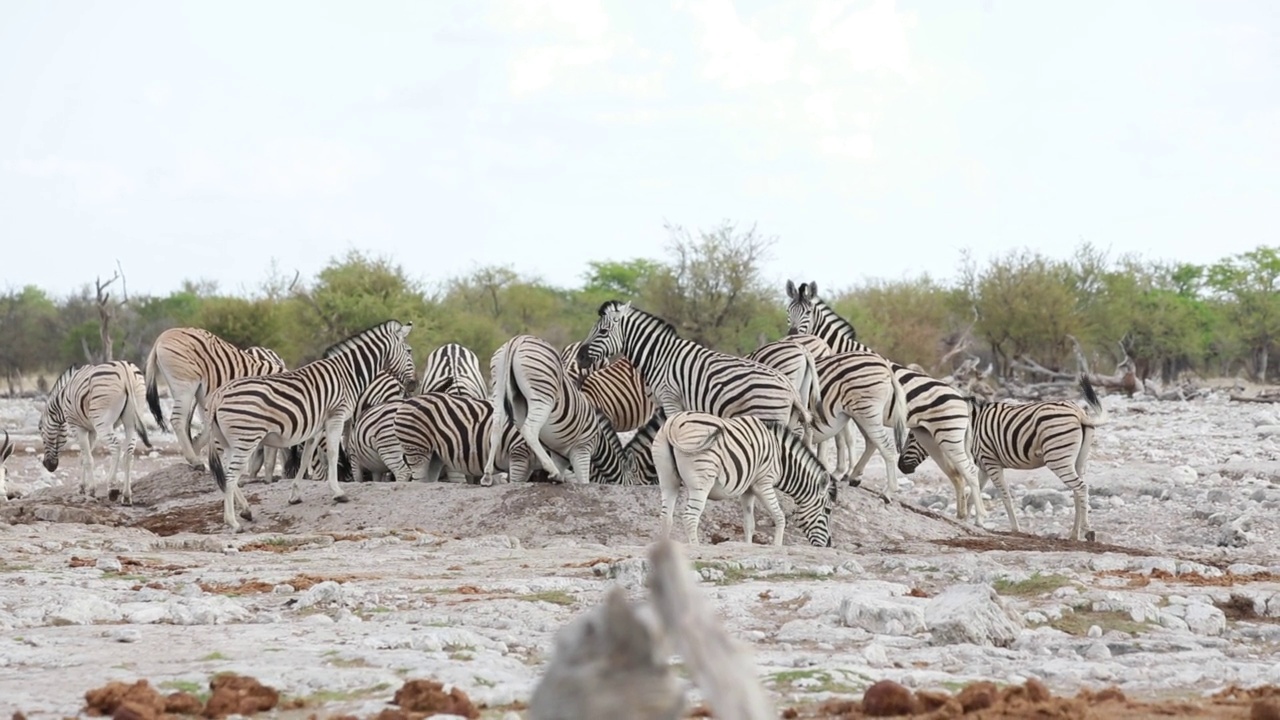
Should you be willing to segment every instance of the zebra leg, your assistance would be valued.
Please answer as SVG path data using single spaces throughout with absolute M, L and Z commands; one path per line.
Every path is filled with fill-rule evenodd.
M 1003 476 L 1003 469 L 997 463 L 984 463 L 985 467 L 980 468 L 980 472 L 984 472 L 994 483 L 1001 495 L 1010 523 L 1012 531 L 1016 533 L 1020 531 L 1019 523 L 1014 510 L 1011 492 Z M 982 504 L 981 495 L 975 495 L 974 499 L 978 504 Z
M 891 492 L 896 493 L 898 488 L 897 469 L 898 453 L 889 429 L 882 425 L 873 425 L 870 431 L 860 426 L 865 442 L 863 452 L 853 471 L 854 477 L 860 477 L 863 470 L 872 455 L 878 450 L 886 465 L 886 475 L 887 487 L 891 488 Z
M 757 482 L 753 489 L 748 491 L 757 493 L 763 502 L 775 525 L 773 545 L 778 546 L 783 545 L 786 521 L 785 515 L 773 486 L 772 482 Z
M 1090 543 L 1096 541 L 1096 534 L 1092 529 L 1089 521 L 1088 486 L 1083 478 L 1087 470 L 1089 455 L 1094 437 L 1094 428 L 1089 426 L 1083 426 L 1081 440 L 1074 465 L 1076 488 L 1067 482 L 1067 486 L 1071 488 L 1075 501 L 1075 520 L 1073 524 L 1074 539 L 1078 540 L 1082 538 Z
M 137 441 L 137 436 L 134 431 L 132 423 L 126 422 L 124 428 L 126 441 L 123 446 L 123 456 L 122 461 L 124 477 L 121 499 L 122 505 L 132 506 L 132 492 L 131 479 L 133 458 Z M 110 497 L 110 483 L 108 489 L 108 497 Z
M 654 440 L 652 448 L 652 457 L 657 471 L 662 507 L 660 518 L 661 536 L 657 539 L 664 540 L 669 538 L 671 531 L 675 506 L 678 500 L 682 479 L 669 442 L 663 434 Z
M 196 469 L 204 469 L 205 464 L 199 457 L 192 441 L 191 432 L 192 421 L 198 405 L 193 387 L 190 391 L 184 388 L 180 391 L 174 390 L 172 396 L 173 404 L 171 418 L 171 425 L 175 433 L 180 451 L 190 466 Z M 200 437 L 196 440 L 208 441 L 205 436 L 207 428 L 202 427 Z
M 301 503 L 299 480 L 309 467 L 314 455 L 319 436 L 313 436 L 305 442 L 298 468 L 295 472 L 295 476 L 291 480 L 291 489 L 288 504 L 296 504 Z
M 756 497 L 752 489 L 744 493 L 740 499 L 740 503 L 742 512 L 742 519 L 746 544 L 753 544 L 755 524 L 755 518 L 754 514 Z
M 94 497 L 92 490 L 96 490 L 96 482 L 94 482 L 94 473 L 92 453 L 93 434 L 89 431 L 80 428 L 76 428 L 78 442 L 80 446 L 82 475 L 79 487 L 79 494 L 83 496 Z
M 123 445 L 119 436 L 113 427 L 98 430 L 97 436 L 103 439 L 103 443 L 110 461 L 109 469 L 104 479 L 106 486 L 106 497 L 113 500 L 112 489 L 118 475 L 121 462 Z M 122 426 L 122 430 L 128 438 L 129 433 Z M 130 424 L 125 423 L 126 428 Z
M 236 505 L 241 504 L 244 509 L 239 516 L 247 520 L 252 520 L 252 514 L 249 508 L 247 499 L 240 488 L 240 481 L 244 466 L 248 458 L 247 454 L 230 446 L 226 451 L 224 457 L 224 469 L 226 480 L 223 499 L 224 505 L 224 521 L 232 533 L 238 533 L 242 531 L 242 527 L 236 518 Z
M 541 429 L 546 423 L 553 409 L 551 403 L 538 399 L 530 399 L 525 420 L 519 429 L 519 433 L 548 474 L 551 480 L 562 480 L 560 469 L 551 457 L 542 443 L 540 437 Z M 495 449 L 491 447 L 491 454 Z
M 344 503 L 349 502 L 349 498 L 345 493 L 338 481 L 338 452 L 344 427 L 347 419 L 343 417 L 337 417 L 329 420 L 326 425 L 328 450 L 327 455 L 328 464 L 327 475 L 328 484 L 332 494 L 332 500 L 337 503 Z
M 570 456 L 570 460 L 577 483 L 582 484 L 588 484 L 590 481 L 591 462 L 592 450 L 590 446 L 584 444 L 573 448 Z

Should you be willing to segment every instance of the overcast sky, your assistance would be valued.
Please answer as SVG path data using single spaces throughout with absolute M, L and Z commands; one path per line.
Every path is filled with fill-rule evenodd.
M 822 288 L 845 287 L 865 277 L 954 276 L 962 246 L 983 259 L 1016 247 L 1039 247 L 1064 258 L 1081 238 L 1118 253 L 1205 262 L 1280 240 L 1280 1 L 1046 0 L 835 1 L 625 0 L 294 2 L 5 0 L 0 15 L 0 285 L 36 284 L 62 294 L 122 262 L 133 292 L 168 293 L 185 278 L 211 278 L 230 291 L 259 284 L 270 259 L 308 275 L 351 247 L 392 256 L 416 276 L 433 282 L 488 264 L 505 264 L 563 285 L 577 285 L 587 260 L 662 257 L 664 220 L 698 229 L 728 218 L 780 239 L 765 270 L 771 279 L 816 279 Z

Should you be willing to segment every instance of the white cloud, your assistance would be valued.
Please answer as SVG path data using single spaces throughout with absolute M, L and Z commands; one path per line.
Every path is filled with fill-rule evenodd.
M 52 155 L 38 160 L 25 159 L 5 163 L 5 169 L 27 177 L 50 180 L 61 180 L 70 182 L 81 199 L 96 204 L 107 204 L 134 193 L 137 187 L 133 179 L 113 166 L 100 163 L 73 160 Z
M 738 89 L 754 85 L 769 85 L 790 79 L 796 40 L 788 36 L 772 39 L 763 38 L 759 31 L 740 18 L 731 0 L 700 0 L 689 5 L 689 13 L 702 24 L 701 48 L 707 57 L 703 76 L 730 89 Z

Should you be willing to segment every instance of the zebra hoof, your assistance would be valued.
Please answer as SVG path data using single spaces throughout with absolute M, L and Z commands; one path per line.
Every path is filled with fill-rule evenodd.
M 847 482 L 849 487 L 859 487 L 861 484 L 861 477 L 854 477 L 846 475 L 845 478 Z
M 111 502 L 115 502 L 119 500 L 122 492 L 118 489 L 111 489 L 108 493 L 108 500 Z
M 1091 543 L 1096 542 L 1096 532 L 1093 530 L 1088 530 L 1084 535 L 1085 541 Z
M 293 505 L 301 504 L 303 500 L 299 497 L 292 497 L 288 500 L 288 504 Z
M 332 497 L 335 503 L 348 503 L 350 500 L 348 496 L 344 494 Z
M 247 521 L 253 521 L 253 516 L 252 511 L 246 508 L 239 513 L 239 517 Z
M 202 471 L 206 470 L 206 465 L 202 462 L 188 462 L 189 467 L 193 469 L 198 471 Z

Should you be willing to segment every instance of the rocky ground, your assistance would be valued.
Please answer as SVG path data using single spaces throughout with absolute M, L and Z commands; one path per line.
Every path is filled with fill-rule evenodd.
M 208 474 L 189 470 L 173 450 L 172 436 L 154 431 L 158 451 L 135 460 L 134 507 L 76 497 L 80 457 L 72 450 L 52 476 L 39 466 L 33 401 L 0 403 L 0 424 L 16 437 L 18 450 L 8 463 L 11 500 L 0 510 L 0 705 L 36 718 L 73 716 L 85 709 L 85 693 L 111 680 L 147 679 L 160 690 L 207 694 L 209 678 L 226 670 L 258 678 L 282 695 L 281 717 L 378 713 L 408 678 L 431 678 L 466 692 L 488 718 L 517 717 L 548 658 L 555 632 L 616 582 L 638 597 L 643 593 L 645 547 L 658 530 L 657 489 L 533 485 L 486 488 L 420 483 L 346 485 L 351 503 L 333 505 L 322 482 L 304 481 L 304 504 L 287 506 L 288 483 L 252 483 L 245 488 L 258 516 L 239 536 L 223 532 L 220 499 Z M 901 503 L 887 504 L 865 488 L 843 491 L 835 520 L 835 548 L 811 548 L 792 530 L 784 547 L 743 544 L 737 505 L 712 502 L 703 520 L 704 544 L 688 550 L 703 587 L 732 633 L 747 643 L 780 707 L 802 707 L 799 717 L 824 717 L 821 703 L 860 696 L 874 682 L 887 678 L 917 691 L 953 691 L 977 679 L 1012 687 L 1036 680 L 1059 695 L 1115 686 L 1131 698 L 1164 698 L 1187 716 L 1248 717 L 1248 707 L 1223 701 L 1215 712 L 1185 703 L 1228 688 L 1280 684 L 1280 556 L 1280 437 L 1275 406 L 1241 405 L 1217 394 L 1187 403 L 1104 397 L 1112 422 L 1099 434 L 1089 470 L 1097 545 L 1064 541 L 1072 520 L 1069 497 L 1049 471 L 1010 472 L 1024 534 L 1011 535 L 1001 504 L 989 501 L 989 530 L 955 522 L 950 485 L 931 462 L 902 487 Z M 876 458 L 863 487 L 882 488 L 884 470 Z M 755 540 L 766 543 L 773 527 L 761 512 Z

